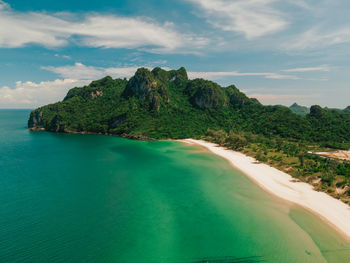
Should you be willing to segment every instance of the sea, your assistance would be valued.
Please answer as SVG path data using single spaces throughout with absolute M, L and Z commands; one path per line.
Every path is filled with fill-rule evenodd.
M 42 131 L 34 132 L 26 130 L 30 110 L 0 110 L 0 263 L 56 263 L 60 262 L 89 263 L 101 262 L 108 263 L 142 263 L 257 262 L 288 263 L 317 262 L 350 262 L 350 242 L 320 217 L 298 206 L 280 199 L 264 191 L 241 172 L 235 169 L 225 160 L 200 147 L 176 141 L 136 141 L 113 136 L 54 133 Z

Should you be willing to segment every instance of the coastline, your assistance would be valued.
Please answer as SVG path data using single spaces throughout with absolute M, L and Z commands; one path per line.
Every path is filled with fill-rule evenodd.
M 332 197 L 324 192 L 316 192 L 311 185 L 303 182 L 297 182 L 292 176 L 266 164 L 260 163 L 253 158 L 232 150 L 226 149 L 215 144 L 201 140 L 189 139 L 179 140 L 185 143 L 194 144 L 201 146 L 207 149 L 211 152 L 229 161 L 232 166 L 238 169 L 260 186 L 260 187 L 278 197 L 301 206 L 318 215 L 345 236 L 350 241 L 350 207 L 341 201 Z
M 100 132 L 96 132 L 78 131 L 74 131 L 66 129 L 65 129 L 61 131 L 51 131 L 44 129 L 46 128 L 38 127 L 33 127 L 25 129 L 32 132 L 43 131 L 59 133 L 76 134 L 84 134 L 99 135 L 103 135 L 119 137 L 125 138 L 133 140 L 146 141 L 153 141 L 158 140 L 146 136 L 140 135 L 135 135 L 123 133 L 121 134 L 106 133 Z

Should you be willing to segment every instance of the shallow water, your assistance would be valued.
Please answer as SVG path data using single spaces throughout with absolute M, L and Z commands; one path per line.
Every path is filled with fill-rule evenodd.
M 226 262 L 236 262 L 235 258 L 245 258 L 247 262 L 332 262 L 349 262 L 350 256 L 350 244 L 328 225 L 316 216 L 301 208 L 281 200 L 263 191 L 240 172 L 234 169 L 224 160 L 198 147 L 170 141 L 143 142 L 108 136 L 68 134 L 57 134 L 45 132 L 30 132 L 25 130 L 29 111 L 12 111 L 0 110 L 0 262 L 194 262 L 226 258 Z

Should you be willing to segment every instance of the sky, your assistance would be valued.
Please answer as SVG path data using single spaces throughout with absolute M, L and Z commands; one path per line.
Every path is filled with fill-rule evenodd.
M 54 1 L 0 0 L 0 108 L 33 108 L 61 100 L 70 88 L 87 85 L 93 80 L 109 75 L 115 78 L 130 78 L 139 67 L 175 69 L 185 66 L 190 78 L 203 78 L 215 81 L 223 86 L 234 84 L 249 96 L 257 98 L 262 104 L 279 104 L 288 106 L 295 102 L 308 106 L 316 104 L 334 108 L 344 108 L 350 105 L 350 15 L 350 2 L 346 0 L 135 0 L 87 0 L 83 1 L 67 0 Z

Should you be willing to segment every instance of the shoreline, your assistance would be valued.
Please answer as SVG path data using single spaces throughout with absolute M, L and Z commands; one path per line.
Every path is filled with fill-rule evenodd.
M 73 131 L 71 130 L 65 129 L 61 131 L 51 131 L 44 129 L 46 128 L 38 127 L 32 127 L 25 130 L 33 132 L 43 131 L 57 133 L 76 134 L 82 134 L 99 135 L 103 135 L 112 136 L 130 139 L 132 140 L 145 141 L 153 141 L 158 140 L 146 136 L 140 135 L 133 135 L 124 133 L 120 134 L 107 133 L 99 132 L 78 131 Z
M 323 192 L 316 192 L 310 184 L 302 182 L 297 182 L 292 176 L 266 164 L 258 162 L 253 158 L 245 155 L 242 153 L 227 149 L 216 144 L 200 140 L 190 139 L 178 140 L 185 143 L 187 143 L 202 146 L 211 152 L 229 161 L 232 166 L 245 174 L 258 185 L 266 191 L 278 197 L 301 206 L 318 215 L 350 241 L 350 207 L 341 201 Z

